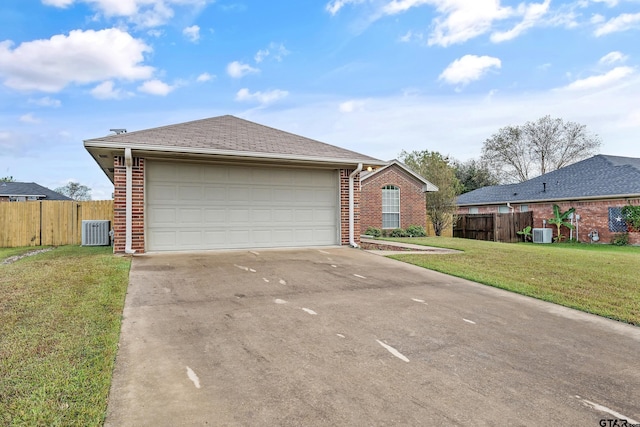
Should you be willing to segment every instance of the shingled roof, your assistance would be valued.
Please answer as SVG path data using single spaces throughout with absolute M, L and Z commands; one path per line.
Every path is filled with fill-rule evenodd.
M 116 145 L 158 151 L 178 151 L 242 155 L 250 157 L 281 157 L 303 159 L 327 159 L 384 164 L 380 160 L 352 151 L 252 122 L 229 115 L 216 117 L 132 132 L 118 134 L 84 141 L 86 147 Z
M 28 197 L 36 197 L 42 200 L 74 200 L 70 198 L 33 182 L 29 183 L 23 182 L 0 182 L 0 197 L 13 197 L 17 196 Z
M 605 198 L 634 197 L 640 197 L 640 158 L 635 158 L 605 155 L 597 155 L 590 158 L 537 177 L 521 183 L 495 186 L 484 187 L 459 196 L 457 200 L 457 206 L 464 206 L 515 203 L 592 199 Z

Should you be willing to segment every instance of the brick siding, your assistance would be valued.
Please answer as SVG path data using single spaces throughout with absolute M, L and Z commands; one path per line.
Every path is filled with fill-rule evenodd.
M 528 203 L 528 210 L 533 211 L 534 223 L 534 227 L 539 228 L 543 227 L 543 220 L 548 219 L 553 217 L 553 205 L 557 204 L 563 212 L 573 207 L 576 209 L 576 214 L 580 215 L 578 235 L 579 240 L 586 243 L 590 242 L 589 233 L 595 229 L 598 233 L 600 238 L 599 243 L 610 243 L 611 239 L 618 233 L 609 231 L 608 218 L 608 208 L 613 207 L 622 207 L 629 204 L 636 205 L 640 205 L 640 199 L 613 199 L 611 200 L 599 200 L 558 202 Z M 498 213 L 498 205 L 491 205 L 489 206 L 478 206 L 478 213 Z M 640 245 L 640 232 L 629 232 L 629 244 Z M 469 207 L 459 207 L 457 213 L 464 214 L 469 214 Z M 564 227 L 561 232 L 568 239 L 571 231 Z M 520 204 L 511 203 L 512 207 L 518 212 L 520 211 Z M 546 224 L 548 227 L 553 229 L 555 238 L 557 228 L 553 225 Z M 573 235 L 575 239 L 575 229 Z
M 144 169 L 145 159 L 134 156 L 132 170 L 132 249 L 139 253 L 144 253 L 145 249 L 144 222 Z M 114 234 L 114 253 L 122 253 L 125 251 L 126 233 L 126 169 L 124 156 L 115 156 L 114 161 L 114 222 L 113 226 Z
M 355 169 L 340 169 L 340 245 L 349 245 L 349 176 L 353 171 Z M 354 176 L 354 239 L 356 244 L 360 244 L 360 211 L 361 213 L 360 204 L 360 182 L 359 175 Z
M 411 225 L 420 225 L 426 228 L 427 224 L 426 203 L 425 195 L 422 191 L 423 184 L 405 173 L 397 165 L 393 165 L 379 173 L 366 179 L 362 182 L 361 207 L 361 228 L 363 232 L 369 227 L 382 228 L 382 186 L 393 185 L 400 188 L 400 227 L 405 228 Z

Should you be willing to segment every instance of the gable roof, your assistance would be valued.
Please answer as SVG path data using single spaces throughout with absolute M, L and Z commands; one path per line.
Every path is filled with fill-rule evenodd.
M 116 134 L 84 141 L 84 146 L 103 168 L 109 177 L 113 179 L 113 173 L 108 170 L 108 162 L 113 168 L 113 159 L 101 160 L 112 156 L 100 157 L 101 151 L 116 150 L 117 155 L 122 155 L 121 150 L 128 147 L 135 151 L 151 156 L 166 153 L 234 159 L 244 159 L 281 160 L 290 162 L 348 164 L 383 165 L 383 161 L 352 151 L 228 115 L 216 117 L 132 132 Z
M 495 186 L 484 187 L 459 196 L 456 201 L 459 206 L 494 204 L 505 204 L 509 202 L 534 202 L 629 197 L 640 197 L 640 158 L 625 157 L 604 155 L 597 155 L 590 158 L 542 175 L 521 183 Z
M 28 197 L 38 197 L 39 199 L 54 200 L 74 200 L 68 197 L 35 183 L 15 182 L 0 182 L 0 196 L 5 197 L 19 196 Z
M 371 172 L 365 172 L 367 171 L 361 173 L 361 182 L 385 171 L 394 166 L 398 167 L 413 178 L 423 184 L 422 191 L 425 192 L 434 192 L 439 191 L 438 187 L 430 182 L 420 175 L 416 173 L 403 163 L 396 159 L 388 161 L 386 165 Z

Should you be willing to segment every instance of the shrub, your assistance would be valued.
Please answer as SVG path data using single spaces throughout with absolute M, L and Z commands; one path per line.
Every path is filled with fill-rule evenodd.
M 368 227 L 366 231 L 365 230 L 365 235 L 371 236 L 374 237 L 380 237 L 382 234 L 382 230 L 378 228 L 374 227 Z
M 627 233 L 617 233 L 619 234 L 614 234 L 611 239 L 611 244 L 617 246 L 625 246 L 629 244 L 629 234 Z
M 399 237 L 407 237 L 407 234 L 405 230 L 401 228 L 397 228 L 390 231 L 389 236 L 398 238 Z
M 423 226 L 417 225 L 411 225 L 406 228 L 406 234 L 410 237 L 424 237 L 426 236 L 426 232 Z

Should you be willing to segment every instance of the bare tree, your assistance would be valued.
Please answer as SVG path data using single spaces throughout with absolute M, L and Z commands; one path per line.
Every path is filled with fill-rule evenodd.
M 53 191 L 64 195 L 78 201 L 84 201 L 91 200 L 90 188 L 77 182 L 68 182 L 65 186 L 57 188 Z
M 495 134 L 485 141 L 482 151 L 482 159 L 495 169 L 502 182 L 506 183 L 515 182 L 522 182 L 534 177 L 563 167 L 589 157 L 597 152 L 601 144 L 600 138 L 596 135 L 588 132 L 585 125 L 573 122 L 565 122 L 560 118 L 552 118 L 548 115 L 533 122 L 528 122 L 521 126 L 509 126 L 502 128 Z

